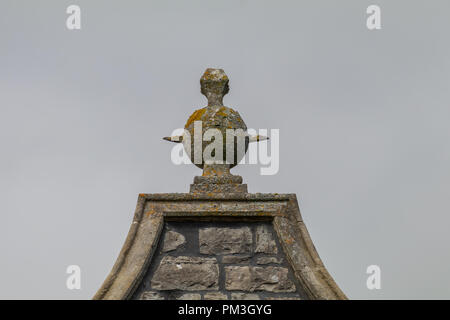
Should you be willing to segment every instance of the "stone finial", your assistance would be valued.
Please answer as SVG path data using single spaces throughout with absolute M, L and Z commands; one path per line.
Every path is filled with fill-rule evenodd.
M 207 97 L 208 101 L 208 106 L 223 106 L 223 97 L 229 92 L 229 88 L 228 84 L 229 80 L 223 69 L 219 69 L 207 68 L 200 80 L 201 88 L 201 93 Z
M 242 177 L 230 174 L 230 169 L 237 165 L 244 156 L 249 143 L 268 139 L 267 137 L 257 136 L 248 136 L 247 127 L 237 111 L 223 105 L 223 96 L 229 92 L 229 79 L 223 69 L 207 68 L 200 80 L 201 93 L 207 97 L 209 103 L 206 107 L 196 110 L 188 119 L 185 126 L 185 132 L 182 136 L 164 137 L 165 140 L 178 143 L 182 143 L 193 164 L 204 170 L 202 176 L 194 177 L 194 183 L 191 187 L 191 192 L 222 192 L 227 193 L 232 192 L 247 193 L 247 186 L 242 181 Z M 219 130 L 222 136 L 222 150 L 222 157 L 217 156 L 214 148 L 214 155 L 208 153 L 205 160 L 205 150 L 211 141 L 202 139 L 209 129 Z M 235 131 L 229 136 L 226 131 Z M 227 159 L 227 155 L 230 150 L 232 155 Z M 243 144 L 238 147 L 238 143 Z

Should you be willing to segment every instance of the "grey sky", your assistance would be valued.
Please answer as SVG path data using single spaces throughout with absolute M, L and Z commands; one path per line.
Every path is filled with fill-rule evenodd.
M 259 176 L 259 166 L 242 166 L 232 171 L 243 176 L 251 192 L 296 193 L 310 234 L 325 265 L 345 293 L 353 299 L 450 298 L 450 216 L 450 141 L 450 44 L 448 40 L 450 1 L 421 1 L 242 1 L 33 1 L 3 0 L 0 4 L 0 252 L 0 298 L 90 299 L 111 269 L 128 232 L 138 193 L 185 192 L 199 170 L 192 165 L 174 166 L 170 160 L 171 144 L 160 139 L 183 125 L 191 112 L 207 103 L 199 91 L 199 79 L 206 67 L 222 67 L 230 78 L 230 92 L 223 103 L 239 111 L 249 128 L 280 128 L 280 172 L 275 176 Z M 367 31 L 365 10 L 369 4 L 379 4 L 382 10 L 382 30 Z M 67 5 L 78 4 L 82 11 L 82 31 L 68 31 L 65 26 Z M 82 290 L 66 290 L 66 266 L 77 263 L 82 269 Z M 382 289 L 370 291 L 366 288 L 366 268 L 375 263 L 382 269 Z

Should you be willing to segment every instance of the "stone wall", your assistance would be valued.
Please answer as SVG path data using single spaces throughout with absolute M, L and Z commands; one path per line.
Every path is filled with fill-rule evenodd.
M 251 299 L 302 299 L 306 296 L 300 289 L 285 258 L 271 223 L 267 222 L 232 222 L 228 223 L 186 222 L 166 222 L 157 248 L 151 264 L 148 268 L 142 282 L 133 295 L 133 299 L 155 300 L 160 299 L 204 300 Z

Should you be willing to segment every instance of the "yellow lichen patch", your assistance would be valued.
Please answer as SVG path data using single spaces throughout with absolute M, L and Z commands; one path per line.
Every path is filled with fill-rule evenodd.
M 201 79 L 204 80 L 228 80 L 228 78 L 223 72 L 221 73 L 216 72 L 219 70 L 217 70 L 208 68 L 204 73 Z
M 199 121 L 207 109 L 203 108 L 195 111 L 189 118 L 185 126 L 185 128 L 187 128 L 195 121 Z
M 293 244 L 294 243 L 294 239 L 290 238 L 292 237 L 287 237 L 289 238 L 286 238 L 285 242 L 289 245 Z
M 228 115 L 227 111 L 228 111 L 226 107 L 220 107 L 216 114 L 219 115 L 223 117 L 227 117 Z

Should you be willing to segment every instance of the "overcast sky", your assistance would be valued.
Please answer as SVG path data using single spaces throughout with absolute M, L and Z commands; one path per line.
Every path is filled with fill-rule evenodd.
M 169 161 L 172 145 L 160 138 L 183 126 L 191 113 L 207 104 L 200 92 L 199 78 L 207 67 L 222 67 L 230 78 L 230 91 L 223 104 L 238 110 L 249 128 L 280 129 L 280 171 L 274 176 L 260 176 L 258 165 L 237 167 L 233 172 L 242 175 L 251 192 L 297 193 L 302 214 L 316 247 L 329 272 L 350 299 L 396 299 L 427 298 L 450 299 L 450 170 L 450 41 L 450 1 L 363 1 L 252 1 L 248 0 L 206 1 L 39 1 L 1 0 L 0 9 L 0 298 L 91 299 L 109 272 L 127 235 L 139 193 L 187 192 L 194 176 L 202 173 L 193 165 L 176 166 Z M 371 3 L 381 6 L 382 30 L 369 31 L 366 26 L 366 9 Z M 81 7 L 82 30 L 69 31 L 66 27 L 66 8 L 73 3 Z M 78 264 L 82 271 L 82 290 L 66 289 L 67 265 Z M 381 290 L 366 289 L 366 267 L 373 264 L 381 266 Z

